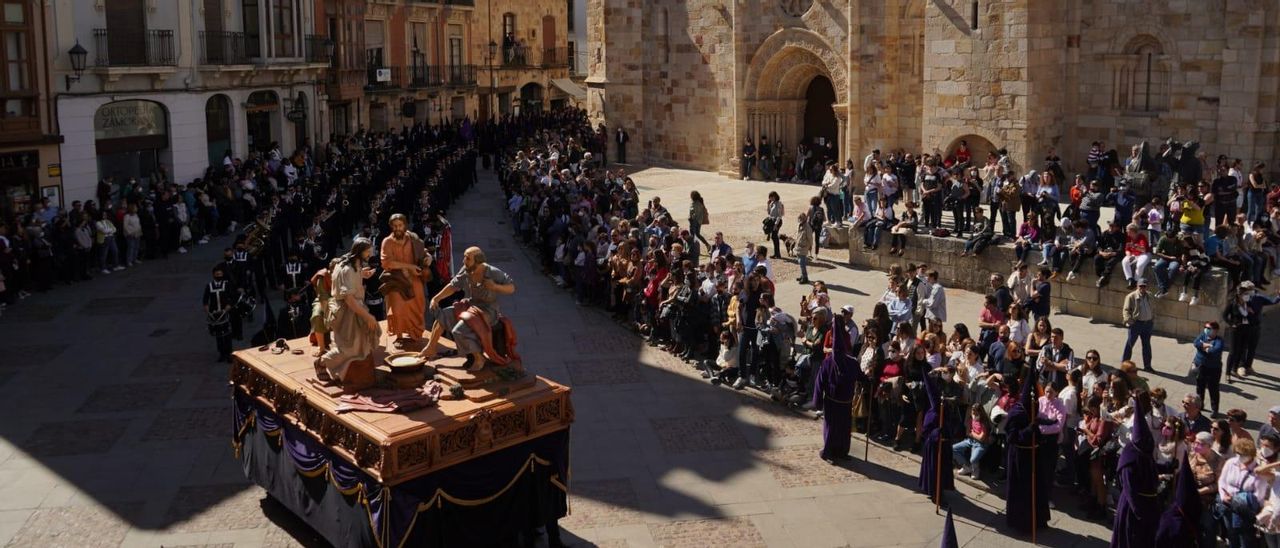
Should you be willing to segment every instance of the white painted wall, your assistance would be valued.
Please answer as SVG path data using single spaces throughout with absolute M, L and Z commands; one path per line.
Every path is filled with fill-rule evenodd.
M 169 152 L 163 159 L 176 183 L 185 183 L 203 175 L 208 163 L 205 110 L 208 99 L 216 94 L 226 94 L 231 101 L 232 149 L 237 156 L 244 157 L 247 153 L 246 116 L 243 104 L 251 93 L 265 89 L 273 90 L 281 97 L 296 96 L 298 90 L 303 90 L 308 97 L 309 123 L 313 134 L 320 121 L 321 112 L 316 100 L 316 90 L 311 87 L 294 86 L 293 91 L 286 87 L 272 88 L 250 88 L 234 90 L 202 92 L 125 93 L 113 95 L 81 96 L 60 95 L 58 99 L 58 118 L 65 141 L 62 146 L 62 178 L 65 201 L 93 199 L 99 177 L 93 123 L 96 110 L 103 105 L 115 101 L 134 99 L 154 101 L 164 105 L 169 119 Z M 294 150 L 294 125 L 283 118 L 283 111 L 274 114 L 279 125 L 279 140 L 284 151 L 288 153 Z

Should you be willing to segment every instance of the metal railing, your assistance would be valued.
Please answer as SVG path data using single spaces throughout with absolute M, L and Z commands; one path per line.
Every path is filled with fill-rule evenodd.
M 250 58 L 247 53 L 246 36 L 243 32 L 215 31 L 201 31 L 199 35 L 201 48 L 200 53 L 200 65 L 225 65 L 246 64 L 250 63 Z
M 328 36 L 308 34 L 305 38 L 304 46 L 305 50 L 305 60 L 309 63 L 329 63 L 332 61 L 331 56 L 324 44 L 328 40 Z
M 367 67 L 367 82 L 365 87 L 369 90 L 396 89 L 402 86 L 401 80 L 402 72 L 401 67 Z
M 446 85 L 458 87 L 476 86 L 476 65 L 453 65 L 447 67 L 446 76 Z
M 543 68 L 569 66 L 570 62 L 569 49 L 566 47 L 553 47 L 543 49 L 542 64 Z
M 420 64 L 409 67 L 410 72 L 410 80 L 409 87 L 414 88 L 420 88 L 439 87 L 444 85 L 444 74 L 441 66 Z
M 528 46 L 516 44 L 516 45 L 502 47 L 498 53 L 502 56 L 498 65 L 501 68 L 526 68 L 531 66 L 530 53 Z
M 167 66 L 176 65 L 176 59 L 174 43 L 174 31 L 168 30 L 111 31 L 99 28 L 92 31 L 95 45 L 95 66 L 104 67 L 129 66 Z

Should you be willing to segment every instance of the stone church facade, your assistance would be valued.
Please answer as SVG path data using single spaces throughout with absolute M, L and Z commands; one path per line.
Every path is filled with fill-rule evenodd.
M 1020 170 L 1039 168 L 1046 151 L 1055 146 L 1070 171 L 1081 170 L 1091 141 L 1102 140 L 1126 157 L 1130 145 L 1142 140 L 1199 140 L 1205 152 L 1270 163 L 1278 154 L 1280 72 L 1280 0 L 683 0 L 588 0 L 588 108 L 594 119 L 629 131 L 628 157 L 654 164 L 736 173 L 743 139 L 764 134 L 793 152 L 798 139 L 834 138 L 840 159 L 860 159 L 872 149 L 951 150 L 964 138 L 977 155 L 1004 146 Z

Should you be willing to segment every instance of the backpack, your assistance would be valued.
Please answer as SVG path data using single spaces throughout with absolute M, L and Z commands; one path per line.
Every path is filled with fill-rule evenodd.
M 815 207 L 811 215 L 809 221 L 815 232 L 819 232 L 821 228 L 826 221 L 825 212 L 821 207 Z

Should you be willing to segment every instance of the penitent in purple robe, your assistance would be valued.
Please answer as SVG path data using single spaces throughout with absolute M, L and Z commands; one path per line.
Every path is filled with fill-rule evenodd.
M 1019 400 L 1007 412 L 1005 428 L 1007 440 L 1006 467 L 1006 524 L 1015 530 L 1028 535 L 1033 529 L 1033 520 L 1040 523 L 1047 523 L 1048 515 L 1034 515 L 1033 508 L 1040 507 L 1034 500 L 1035 457 L 1033 447 L 1038 437 L 1039 430 L 1036 419 L 1038 410 L 1032 390 L 1033 378 L 1029 376 L 1022 384 Z
M 1121 490 L 1116 510 L 1110 546 L 1114 548 L 1149 548 L 1155 545 L 1154 538 L 1160 515 L 1157 494 L 1158 479 L 1153 455 L 1154 441 L 1145 417 L 1146 410 L 1135 399 L 1133 404 L 1134 414 L 1133 419 L 1134 427 L 1131 439 L 1121 452 L 1116 470 Z
M 855 359 L 850 355 L 848 337 L 834 336 L 831 352 L 825 357 L 815 376 L 813 400 L 813 408 L 822 410 L 824 420 L 822 458 L 829 460 L 842 460 L 849 457 L 852 428 L 852 402 L 856 384 L 866 378 Z M 847 329 L 842 318 L 836 317 L 832 333 L 846 333 Z
M 942 416 L 942 398 L 941 387 L 937 385 L 932 371 L 924 374 L 923 381 L 929 405 L 922 423 L 922 457 L 917 487 L 919 491 L 926 494 L 936 503 L 935 497 L 940 497 L 942 492 L 955 489 L 950 446 L 944 443 Z M 942 462 L 939 467 L 939 456 Z
M 1189 464 L 1189 459 L 1184 458 L 1178 473 L 1173 504 L 1162 514 L 1155 538 L 1155 545 L 1164 548 L 1197 548 L 1199 535 L 1197 530 L 1200 526 L 1202 508 L 1194 475 Z

